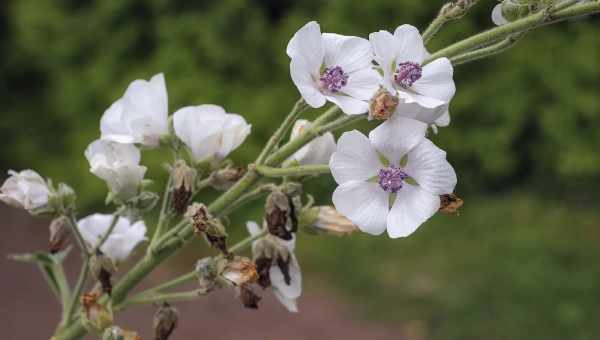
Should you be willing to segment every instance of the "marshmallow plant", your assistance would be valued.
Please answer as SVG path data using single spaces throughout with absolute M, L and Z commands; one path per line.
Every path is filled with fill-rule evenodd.
M 56 185 L 33 170 L 11 171 L 0 189 L 0 200 L 33 215 L 51 217 L 49 251 L 11 256 L 17 260 L 37 263 L 62 308 L 61 320 L 51 340 L 75 340 L 92 333 L 105 339 L 140 339 L 138 334 L 115 324 L 114 312 L 144 304 L 158 306 L 154 317 L 155 339 L 167 340 L 178 323 L 174 302 L 198 299 L 216 290 L 227 290 L 246 308 L 258 308 L 266 288 L 291 312 L 302 312 L 302 277 L 295 244 L 306 240 L 298 237 L 300 230 L 312 235 L 347 235 L 357 231 L 378 237 L 390 237 L 406 243 L 440 212 L 454 214 L 463 202 L 456 194 L 457 174 L 451 165 L 452 155 L 428 138 L 428 129 L 450 125 L 449 107 L 457 89 L 453 77 L 456 65 L 495 55 L 537 27 L 600 12 L 600 1 L 544 0 L 504 0 L 492 10 L 496 27 L 437 50 L 428 50 L 427 45 L 446 22 L 462 18 L 477 0 L 458 0 L 444 4 L 430 25 L 422 31 L 408 24 L 384 28 L 360 37 L 322 32 L 320 24 L 311 20 L 292 35 L 286 50 L 289 57 L 291 82 L 297 87 L 300 98 L 251 164 L 236 164 L 229 156 L 241 146 L 251 132 L 252 108 L 240 110 L 243 114 L 227 113 L 231 109 L 201 102 L 170 111 L 164 74 L 159 73 L 148 80 L 134 80 L 100 118 L 100 135 L 84 152 L 91 173 L 107 184 L 106 208 L 79 218 L 74 189 L 63 183 Z M 134 289 L 171 255 L 195 238 L 201 238 L 214 252 L 198 261 L 193 270 L 139 292 Z M 247 223 L 249 235 L 235 243 L 228 232 L 244 226 L 232 224 L 227 215 L 267 196 L 260 223 Z M 143 166 L 143 151 L 153 148 L 168 155 L 167 182 L 161 195 L 147 174 L 157 174 Z M 319 175 L 331 175 L 338 185 L 330 197 L 318 196 L 319 206 L 302 185 Z M 79 277 L 69 284 L 61 263 L 75 248 L 83 255 Z M 362 120 L 371 120 L 371 131 L 360 132 L 347 126 Z M 328 106 L 311 122 L 301 115 L 307 109 Z M 212 202 L 201 202 L 197 197 L 216 197 Z M 193 283 L 194 289 L 187 291 L 177 287 Z M 151 228 L 149 216 L 159 217 Z M 213 195 L 197 195 L 204 190 L 213 191 Z

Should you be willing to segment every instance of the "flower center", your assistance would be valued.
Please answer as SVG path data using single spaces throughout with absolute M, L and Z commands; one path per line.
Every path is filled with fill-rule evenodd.
M 334 93 L 339 91 L 343 87 L 346 85 L 349 77 L 349 75 L 343 71 L 343 69 L 339 66 L 332 67 L 326 67 L 320 78 L 320 84 L 322 88 L 329 91 Z
M 391 166 L 380 169 L 378 174 L 379 178 L 379 183 L 382 189 L 387 192 L 391 193 L 395 193 L 403 187 L 404 180 L 409 177 L 407 173 L 402 170 L 398 167 Z
M 404 62 L 399 64 L 394 75 L 394 80 L 398 85 L 406 88 L 412 86 L 414 82 L 421 78 L 422 74 L 422 67 L 418 63 L 410 62 Z

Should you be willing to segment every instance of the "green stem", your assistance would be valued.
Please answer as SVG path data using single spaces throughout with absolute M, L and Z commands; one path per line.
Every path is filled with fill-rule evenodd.
M 422 34 L 422 37 L 424 44 L 427 44 L 435 35 L 444 24 L 449 21 L 445 16 L 443 13 L 444 9 L 447 6 L 445 5 L 440 11 L 438 14 Z
M 510 48 L 516 44 L 520 39 L 524 33 L 519 34 L 511 35 L 497 43 L 491 45 L 486 47 L 464 53 L 450 58 L 450 60 L 454 66 L 460 65 L 466 63 L 498 54 Z
M 164 232 L 164 227 L 168 208 L 169 204 L 170 190 L 172 183 L 173 177 L 170 173 L 164 190 L 162 203 L 159 218 L 155 232 L 149 245 L 152 246 Z
M 207 293 L 206 289 L 198 289 L 190 291 L 171 293 L 159 294 L 155 294 L 143 296 L 138 296 L 131 299 L 125 300 L 124 302 L 117 305 L 113 309 L 117 311 L 133 305 L 156 303 L 168 302 L 177 301 L 190 301 L 195 299 Z
M 295 104 L 292 110 L 288 114 L 281 125 L 271 137 L 264 148 L 261 152 L 256 160 L 255 164 L 263 164 L 266 158 L 277 146 L 294 123 L 298 117 L 307 107 L 307 105 L 301 97 Z
M 242 240 L 231 247 L 228 249 L 233 253 L 238 252 L 251 245 L 253 241 L 254 241 L 263 237 L 268 234 L 268 230 L 267 228 L 263 228 L 260 232 L 254 235 L 252 235 Z
M 192 271 L 171 280 L 162 284 L 152 288 L 144 291 L 138 294 L 138 296 L 151 294 L 167 290 L 196 280 L 198 276 L 196 271 Z
M 268 183 L 259 186 L 251 191 L 250 191 L 241 196 L 235 201 L 228 206 L 223 210 L 221 211 L 219 215 L 225 216 L 236 209 L 243 205 L 258 199 L 264 195 L 274 190 L 276 186 L 272 183 Z
M 462 40 L 436 52 L 426 59 L 423 64 L 426 64 L 436 59 L 443 57 L 452 57 L 479 46 L 483 46 L 492 41 L 497 41 L 502 39 L 511 34 L 523 32 L 554 23 L 576 17 L 584 15 L 594 14 L 600 12 L 600 0 L 588 3 L 580 4 L 563 9 L 550 14 L 544 10 L 512 22 L 483 32 Z
M 295 166 L 283 168 L 270 167 L 266 166 L 257 165 L 256 169 L 259 174 L 268 177 L 279 178 L 289 176 L 295 177 L 313 175 L 317 175 L 330 173 L 329 165 L 311 165 Z
M 69 225 L 71 229 L 71 232 L 75 235 L 76 241 L 79 247 L 86 258 L 90 257 L 90 253 L 80 232 L 78 228 L 78 225 L 77 220 L 74 214 L 70 213 L 68 216 L 70 222 Z
M 62 264 L 55 264 L 53 267 L 54 275 L 56 278 L 58 286 L 58 290 L 60 294 L 62 307 L 62 312 L 61 325 L 63 326 L 67 324 L 68 316 L 68 311 L 69 311 L 68 307 L 70 299 L 70 288 Z

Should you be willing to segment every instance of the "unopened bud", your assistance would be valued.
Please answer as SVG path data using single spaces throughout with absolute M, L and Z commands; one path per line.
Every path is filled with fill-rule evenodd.
M 258 309 L 258 303 L 261 299 L 261 297 L 256 294 L 249 285 L 245 285 L 238 287 L 238 291 L 239 297 L 244 307 L 252 309 Z
M 348 235 L 357 230 L 357 226 L 353 224 L 350 220 L 338 212 L 334 207 L 328 206 L 318 206 L 303 210 L 300 216 L 301 225 L 310 231 L 340 236 Z
M 142 337 L 137 333 L 132 331 L 124 330 L 117 326 L 108 327 L 104 332 L 102 336 L 102 340 L 142 340 Z
M 163 305 L 158 308 L 154 316 L 153 322 L 155 333 L 155 340 L 167 340 L 173 332 L 177 326 L 178 320 L 178 313 L 176 309 L 165 302 Z
M 180 214 L 184 214 L 185 212 L 194 189 L 194 185 L 197 175 L 197 171 L 194 169 L 188 166 L 184 160 L 178 160 L 173 167 L 171 171 L 172 181 L 171 193 L 172 197 L 171 203 L 175 211 Z
M 229 260 L 223 269 L 221 276 L 229 283 L 234 286 L 240 286 L 256 282 L 259 278 L 255 264 L 249 259 L 244 257 L 236 256 L 233 260 Z
M 468 11 L 468 10 L 478 2 L 478 0 L 456 0 L 458 1 L 453 1 L 443 6 L 441 12 L 444 17 L 449 20 L 454 20 L 462 18 Z
M 229 254 L 226 243 L 227 238 L 227 234 L 224 226 L 219 219 L 213 218 L 203 204 L 195 203 L 188 207 L 188 209 L 185 215 L 191 222 L 197 235 L 202 235 L 211 246 L 220 250 L 223 254 L 227 255 Z
M 70 227 L 70 221 L 68 217 L 62 215 L 54 219 L 53 219 L 49 227 L 50 233 L 49 244 L 50 242 L 50 252 L 54 254 L 64 249 L 65 246 L 71 234 Z
M 95 254 L 91 258 L 90 267 L 92 275 L 96 278 L 101 285 L 102 291 L 111 296 L 112 290 L 112 280 L 111 282 L 112 274 L 116 271 L 116 267 L 114 263 L 110 258 L 106 256 L 98 249 Z
M 293 237 L 292 233 L 297 231 L 297 220 L 294 206 L 288 196 L 279 190 L 275 190 L 268 196 L 265 207 L 265 218 L 269 233 L 278 237 L 284 240 L 291 240 Z
M 204 258 L 198 261 L 195 267 L 196 275 L 197 273 L 198 279 L 199 287 L 207 292 L 213 291 L 220 286 L 218 275 L 219 270 L 216 262 L 214 258 L 208 257 L 209 258 Z
M 154 208 L 160 199 L 159 195 L 153 192 L 149 191 L 142 191 L 139 195 L 134 198 L 127 201 L 133 204 L 132 205 L 141 211 L 145 212 L 150 211 Z
M 98 301 L 100 294 L 93 292 L 95 293 L 84 294 L 81 299 L 81 303 L 83 307 L 83 318 L 85 327 L 90 330 L 100 334 L 107 328 L 113 325 L 113 314 L 111 308 L 98 303 Z
M 228 167 L 217 171 L 212 175 L 212 179 L 211 186 L 217 190 L 227 190 L 236 182 L 246 173 L 246 169 L 242 167 Z
M 459 215 L 459 208 L 464 204 L 463 200 L 453 193 L 449 194 L 440 195 L 440 206 L 439 211 L 445 213 L 450 214 L 454 214 Z
M 393 95 L 389 92 L 382 88 L 375 94 L 371 102 L 369 109 L 369 117 L 379 120 L 385 120 L 389 118 L 395 111 L 399 103 L 398 97 Z

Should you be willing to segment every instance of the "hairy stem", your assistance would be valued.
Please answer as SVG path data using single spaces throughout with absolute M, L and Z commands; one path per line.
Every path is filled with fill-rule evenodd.
M 162 234 L 164 233 L 164 228 L 166 220 L 167 212 L 169 204 L 170 190 L 172 183 L 173 177 L 170 173 L 164 190 L 162 203 L 159 218 L 155 232 L 150 243 L 150 246 L 154 245 Z
M 596 1 L 582 4 L 574 5 L 554 12 L 550 12 L 544 10 L 504 25 L 488 30 L 465 39 L 449 46 L 434 53 L 423 62 L 426 64 L 438 58 L 445 57 L 449 58 L 474 48 L 488 44 L 490 42 L 500 40 L 511 34 L 525 32 L 540 27 L 568 19 L 600 12 L 600 1 Z
M 270 167 L 266 166 L 257 165 L 256 169 L 259 174 L 263 176 L 275 178 L 287 177 L 288 176 L 295 177 L 313 175 L 317 175 L 330 173 L 329 165 L 311 165 L 295 166 L 283 168 Z
M 450 58 L 450 60 L 454 66 L 460 65 L 466 63 L 498 54 L 510 48 L 516 44 L 520 39 L 524 33 L 517 34 L 511 35 L 501 41 L 486 47 L 464 53 Z
M 203 289 L 196 289 L 191 291 L 171 293 L 159 294 L 152 294 L 144 296 L 140 296 L 129 299 L 120 304 L 116 305 L 114 308 L 114 310 L 118 311 L 130 306 L 134 305 L 154 303 L 172 302 L 179 301 L 190 301 L 195 299 L 207 293 L 207 290 Z

